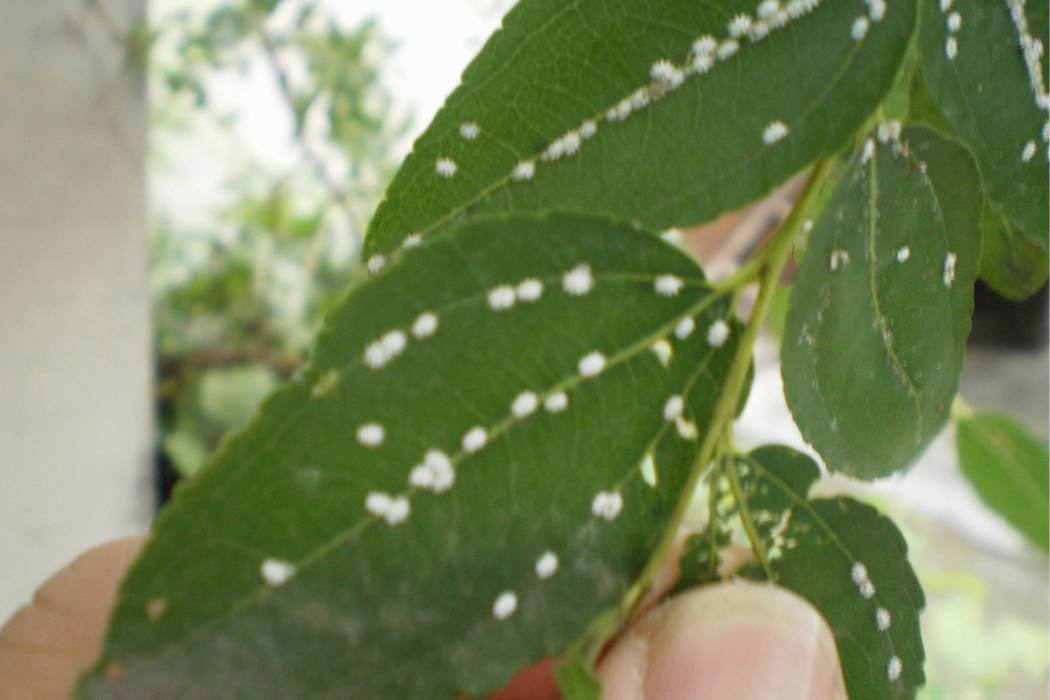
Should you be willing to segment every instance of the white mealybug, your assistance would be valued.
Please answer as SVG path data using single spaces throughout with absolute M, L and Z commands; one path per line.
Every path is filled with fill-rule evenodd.
M 708 72 L 714 64 L 715 60 L 712 54 L 698 54 L 694 56 L 692 65 L 695 72 L 699 74 L 703 74 Z
M 747 33 L 750 29 L 752 25 L 752 19 L 749 15 L 743 14 L 738 14 L 732 18 L 727 27 L 729 37 L 737 38 Z
M 487 441 L 487 433 L 483 427 L 475 426 L 468 431 L 462 439 L 462 447 L 465 452 L 470 453 L 476 452 L 484 447 Z
M 422 242 L 422 235 L 419 233 L 414 233 L 407 236 L 402 242 L 402 248 L 407 249 L 418 247 Z
M 876 625 L 879 631 L 885 631 L 891 626 L 891 614 L 884 608 L 878 607 L 875 614 Z
M 718 319 L 709 327 L 707 335 L 707 341 L 708 345 L 714 348 L 722 347 L 728 338 L 730 333 L 729 325 L 722 319 Z
M 896 260 L 900 263 L 906 262 L 910 257 L 910 247 L 904 246 L 897 250 L 896 255 Z
M 954 36 L 947 38 L 945 45 L 945 55 L 950 60 L 954 60 L 958 54 L 958 43 L 956 38 Z
M 850 255 L 847 251 L 840 249 L 836 249 L 831 252 L 829 259 L 829 267 L 830 271 L 835 271 L 848 265 L 851 261 Z
M 403 496 L 399 496 L 392 499 L 384 517 L 388 525 L 394 526 L 403 522 L 407 519 L 410 513 L 410 504 L 407 498 Z
M 712 55 L 718 49 L 718 42 L 712 35 L 705 35 L 693 42 L 693 51 L 695 56 L 706 55 Z
M 503 310 L 511 308 L 515 304 L 516 298 L 516 293 L 514 288 L 508 285 L 502 285 L 490 290 L 487 298 L 489 306 L 495 310 Z
M 433 487 L 434 481 L 434 473 L 424 464 L 419 464 L 412 469 L 409 476 L 409 485 L 418 488 L 429 489 Z
M 288 562 L 276 559 L 268 558 L 262 562 L 260 569 L 260 574 L 264 580 L 268 585 L 276 587 L 282 585 L 295 575 L 296 569 L 294 565 Z
M 528 391 L 524 391 L 517 396 L 512 403 L 511 410 L 515 417 L 522 418 L 534 413 L 538 406 L 539 401 L 537 396 L 534 392 Z
M 869 8 L 869 14 L 873 22 L 879 22 L 884 18 L 887 8 L 885 0 L 867 0 Z
M 776 120 L 768 125 L 763 131 L 762 138 L 765 144 L 770 145 L 779 141 L 786 137 L 789 132 L 789 128 L 782 121 Z
M 867 580 L 860 583 L 858 587 L 861 594 L 865 599 L 871 599 L 875 594 L 875 589 L 872 583 L 868 580 Z
M 535 566 L 536 575 L 541 579 L 546 579 L 553 575 L 558 570 L 558 558 L 552 551 L 545 551 L 537 560 Z
M 948 12 L 951 8 L 953 4 L 953 0 L 940 0 L 940 8 L 943 13 Z
M 902 663 L 898 656 L 891 656 L 891 657 L 887 665 L 887 677 L 891 682 L 896 680 L 900 677 L 902 670 Z
M 623 506 L 623 501 L 622 496 L 618 491 L 606 492 L 602 491 L 595 495 L 591 507 L 592 513 L 596 516 L 610 521 L 616 518 L 622 510 Z
M 739 49 L 739 42 L 734 39 L 728 39 L 720 43 L 716 51 L 716 55 L 719 60 L 726 60 L 735 54 Z
M 1029 140 L 1024 146 L 1022 150 L 1021 157 L 1022 162 L 1028 162 L 1032 160 L 1036 152 L 1036 144 L 1034 140 Z
M 869 580 L 868 570 L 862 562 L 855 562 L 851 568 L 851 578 L 854 583 L 858 585 L 865 581 Z
M 436 449 L 431 449 L 425 454 L 423 465 L 429 470 L 433 477 L 432 487 L 434 491 L 440 493 L 446 491 L 453 485 L 455 478 L 455 471 L 451 461 L 445 453 Z
M 851 35 L 854 40 L 859 41 L 865 37 L 869 29 L 870 25 L 868 17 L 864 16 L 858 16 L 851 25 Z
M 684 403 L 683 398 L 679 395 L 672 395 L 666 402 L 663 409 L 663 416 L 666 421 L 672 421 L 681 416 L 684 408 Z
M 445 178 L 451 178 L 457 173 L 457 163 L 451 159 L 446 157 L 441 157 L 435 163 L 435 170 L 438 175 Z
M 591 120 L 585 120 L 580 126 L 578 130 L 579 135 L 584 139 L 588 139 L 594 136 L 597 131 L 597 125 L 595 121 Z
M 689 337 L 695 329 L 695 320 L 690 316 L 686 316 L 679 321 L 675 326 L 674 333 L 676 337 L 683 340 Z
M 647 106 L 650 102 L 651 96 L 647 87 L 643 87 L 638 89 L 628 97 L 633 110 L 638 110 Z
M 402 352 L 407 344 L 407 340 L 405 334 L 399 330 L 392 330 L 385 334 L 380 340 L 382 346 L 388 357 L 393 358 Z
M 662 296 L 676 296 L 682 288 L 684 284 L 683 280 L 677 276 L 672 274 L 664 274 L 658 276 L 655 280 L 654 285 L 655 291 Z
M 480 133 L 480 128 L 478 124 L 474 122 L 468 122 L 460 125 L 459 132 L 462 137 L 467 140 L 474 140 Z
M 598 351 L 594 351 L 581 358 L 578 364 L 579 373 L 584 377 L 592 377 L 596 376 L 602 372 L 606 365 L 606 359 L 604 355 Z
M 639 467 L 643 480 L 651 487 L 656 487 L 658 484 L 658 477 L 656 469 L 655 460 L 651 452 L 647 452 Z
M 517 595 L 513 592 L 509 591 L 505 591 L 498 596 L 493 604 L 492 611 L 494 617 L 498 620 L 503 620 L 509 617 L 516 611 L 518 603 Z
M 535 173 L 535 163 L 531 161 L 522 161 L 515 166 L 512 172 L 512 179 L 519 182 L 531 180 Z
M 374 516 L 381 517 L 385 517 L 391 506 L 393 499 L 388 494 L 381 492 L 372 492 L 367 495 L 365 502 L 365 509 Z
M 945 287 L 949 288 L 951 287 L 955 277 L 955 268 L 957 260 L 957 256 L 952 252 L 947 253 L 944 261 L 943 276 L 943 282 Z
M 779 0 L 763 0 L 756 9 L 756 16 L 760 19 L 768 19 L 774 16 L 780 9 Z
M 563 391 L 559 391 L 551 394 L 546 397 L 544 401 L 544 407 L 547 412 L 552 413 L 558 413 L 566 409 L 569 402 L 567 393 Z
M 947 19 L 947 27 L 950 32 L 956 32 L 961 28 L 962 18 L 958 12 L 952 12 Z
M 543 283 L 539 280 L 532 277 L 521 282 L 517 285 L 516 294 L 518 299 L 523 302 L 533 302 L 538 300 L 542 296 L 543 288 Z
M 748 33 L 748 36 L 751 41 L 756 42 L 768 36 L 771 30 L 769 23 L 765 21 L 760 20 L 753 23 Z
M 669 60 L 663 59 L 653 64 L 650 70 L 650 75 L 652 79 L 662 84 L 666 87 L 672 89 L 679 87 L 684 80 L 684 75 L 682 71 Z
M 675 420 L 676 430 L 681 438 L 690 441 L 696 440 L 698 436 L 698 428 L 695 422 L 680 417 Z
M 614 106 L 607 111 L 606 116 L 609 121 L 613 122 L 625 120 L 630 114 L 633 109 L 631 102 L 629 98 L 624 98 Z
M 423 338 L 431 336 L 436 332 L 438 325 L 438 318 L 433 312 L 424 312 L 417 317 L 412 326 L 412 334 L 417 338 Z
M 382 444 L 385 437 L 385 432 L 383 427 L 379 423 L 371 422 L 361 425 L 356 432 L 356 437 L 359 443 L 366 447 L 376 447 Z
M 873 157 L 875 151 L 875 144 L 873 139 L 867 138 L 863 147 L 860 163 L 865 164 Z
M 370 368 L 377 369 L 385 365 L 389 359 L 380 341 L 375 341 L 366 347 L 364 354 L 365 362 Z
M 571 295 L 578 296 L 587 294 L 593 287 L 593 279 L 589 265 L 585 263 L 581 263 L 565 274 L 562 279 L 562 284 L 565 291 Z
M 386 262 L 385 257 L 381 254 L 374 254 L 367 260 L 366 267 L 368 273 L 373 275 L 382 270 Z
M 669 342 L 663 338 L 653 343 L 651 350 L 656 356 L 661 365 L 665 367 L 668 366 L 673 355 L 673 350 Z
M 804 220 L 802 227 L 802 231 L 805 235 L 812 231 L 814 224 L 813 220 L 810 217 Z

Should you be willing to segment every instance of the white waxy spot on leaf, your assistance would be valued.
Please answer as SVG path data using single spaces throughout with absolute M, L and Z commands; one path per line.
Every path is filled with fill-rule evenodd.
M 434 334 L 438 327 L 438 317 L 432 312 L 424 312 L 416 319 L 412 326 L 412 334 L 417 338 L 425 338 Z
M 366 267 L 368 273 L 373 275 L 382 270 L 385 265 L 386 261 L 384 256 L 380 254 L 374 254 L 367 260 Z
M 538 407 L 539 401 L 537 396 L 534 392 L 528 391 L 524 391 L 517 396 L 512 403 L 511 409 L 514 416 L 520 418 L 530 415 L 535 412 Z
M 722 319 L 718 319 L 708 328 L 707 339 L 708 345 L 714 348 L 718 348 L 724 345 L 730 334 L 730 329 L 728 323 Z
M 593 514 L 598 517 L 608 520 L 613 520 L 621 513 L 623 506 L 623 502 L 622 495 L 617 491 L 608 492 L 602 491 L 597 494 L 593 499 L 591 509 Z
M 671 345 L 666 339 L 660 339 L 653 343 L 651 347 L 652 352 L 655 354 L 660 364 L 667 368 L 673 355 L 673 350 Z
M 885 631 L 891 626 L 891 614 L 884 608 L 878 607 L 875 614 L 876 625 L 879 631 Z
M 867 138 L 863 147 L 860 163 L 864 164 L 869 163 L 875 152 L 875 143 L 871 138 Z
M 956 32 L 961 28 L 962 22 L 962 16 L 957 12 L 952 12 L 948 17 L 946 22 L 948 30 L 951 32 Z
M 954 60 L 958 55 L 958 44 L 957 40 L 953 35 L 946 40 L 945 47 L 945 55 L 950 60 Z
M 663 296 L 676 296 L 682 288 L 684 284 L 681 278 L 672 274 L 664 274 L 657 277 L 654 283 L 654 287 L 657 293 Z
M 582 263 L 577 266 L 563 276 L 562 283 L 564 290 L 571 295 L 578 296 L 587 294 L 593 287 L 593 279 L 589 265 Z
M 406 237 L 402 243 L 402 247 L 405 249 L 409 249 L 414 248 L 418 246 L 422 243 L 422 235 L 418 233 L 413 233 Z
M 470 453 L 476 452 L 485 446 L 487 439 L 487 433 L 483 427 L 475 426 L 466 433 L 462 440 L 462 446 L 465 452 Z
M 553 575 L 558 570 L 558 559 L 557 555 L 550 551 L 546 551 L 538 558 L 535 564 L 535 571 L 537 576 L 541 579 L 546 579 Z
M 690 316 L 686 316 L 679 321 L 676 325 L 674 331 L 675 336 L 679 339 L 686 339 L 692 334 L 695 329 L 695 320 Z
M 505 310 L 514 306 L 516 299 L 516 293 L 514 287 L 507 285 L 501 285 L 491 290 L 487 297 L 489 306 L 495 310 Z
M 943 276 L 943 282 L 946 289 L 951 287 L 955 277 L 955 269 L 957 260 L 957 256 L 952 252 L 947 253 L 944 261 Z
M 762 135 L 763 142 L 768 145 L 775 143 L 785 138 L 789 132 L 788 126 L 781 121 L 777 120 L 769 124 L 765 129 Z
M 356 432 L 356 437 L 359 443 L 366 447 L 376 447 L 382 444 L 386 435 L 383 427 L 379 423 L 371 422 L 361 425 Z
M 544 406 L 545 410 L 551 413 L 558 413 L 565 410 L 568 406 L 568 396 L 566 392 L 560 391 L 547 396 L 544 402 Z
M 1026 163 L 1032 160 L 1036 152 L 1036 144 L 1034 140 L 1029 140 L 1023 147 L 1021 155 L 1021 160 Z
M 493 604 L 492 611 L 494 617 L 498 620 L 504 620 L 511 616 L 516 611 L 518 604 L 518 599 L 516 594 L 511 591 L 505 591 L 498 596 Z
M 663 409 L 663 416 L 666 421 L 672 421 L 681 416 L 684 408 L 684 403 L 683 398 L 679 395 L 673 395 L 667 400 Z
M 749 15 L 743 14 L 736 14 L 729 23 L 727 29 L 730 37 L 738 38 L 748 32 L 752 25 L 752 19 Z
M 850 255 L 847 251 L 840 249 L 836 249 L 831 252 L 829 259 L 829 269 L 833 272 L 848 265 L 851 261 Z
M 539 300 L 542 295 L 543 289 L 543 285 L 540 280 L 533 278 L 529 278 L 519 283 L 516 290 L 516 294 L 518 299 L 523 302 L 533 302 Z
M 591 120 L 585 120 L 580 126 L 578 130 L 579 135 L 584 139 L 588 139 L 594 136 L 597 131 L 597 125 L 595 121 Z
M 887 665 L 887 677 L 891 682 L 899 679 L 902 671 L 902 663 L 898 656 L 891 656 L 891 657 Z
M 276 559 L 268 558 L 262 562 L 260 569 L 260 574 L 265 582 L 269 585 L 274 587 L 281 586 L 294 576 L 296 572 L 296 567 L 292 564 L 288 562 Z
M 451 159 L 446 157 L 441 157 L 435 163 L 435 170 L 438 175 L 445 178 L 452 178 L 456 173 L 458 168 L 456 162 Z
M 896 258 L 899 263 L 906 262 L 910 257 L 910 247 L 904 246 L 897 250 L 896 254 Z
M 516 165 L 512 172 L 512 177 L 514 180 L 519 182 L 531 180 L 535 173 L 535 163 L 532 161 L 522 161 Z
M 468 122 L 460 125 L 459 132 L 462 137 L 467 140 L 473 140 L 477 138 L 480 133 L 480 128 L 478 124 L 474 122 Z
M 606 365 L 606 359 L 604 355 L 598 351 L 594 351 L 581 358 L 578 364 L 579 373 L 584 377 L 592 377 L 596 376 L 602 372 Z
M 655 488 L 658 484 L 658 477 L 654 458 L 652 453 L 647 453 L 643 459 L 639 467 L 643 480 L 651 487 Z
M 859 41 L 865 37 L 870 27 L 870 22 L 867 16 L 858 16 L 851 25 L 851 35 L 854 40 Z

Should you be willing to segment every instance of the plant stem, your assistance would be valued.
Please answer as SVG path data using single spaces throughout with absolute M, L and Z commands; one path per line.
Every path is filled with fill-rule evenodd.
M 748 506 L 740 481 L 738 461 L 732 456 L 728 456 L 726 462 L 726 468 L 732 493 L 739 509 L 741 521 L 754 553 L 768 580 L 774 580 L 765 547 L 762 542 Z

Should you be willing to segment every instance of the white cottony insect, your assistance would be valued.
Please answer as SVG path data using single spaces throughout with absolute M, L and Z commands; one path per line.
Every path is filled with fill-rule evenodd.
M 356 437 L 359 443 L 366 447 L 376 447 L 382 444 L 385 437 L 385 433 L 384 428 L 379 424 L 374 422 L 370 422 L 360 426 L 356 433 Z
M 718 319 L 708 328 L 707 339 L 708 345 L 714 348 L 718 348 L 723 346 L 728 338 L 730 333 L 729 325 L 723 319 Z
M 910 247 L 904 246 L 897 250 L 896 254 L 896 258 L 899 263 L 906 262 L 910 257 Z
M 720 60 L 726 60 L 735 54 L 739 49 L 739 43 L 734 39 L 728 39 L 720 43 L 716 51 L 717 58 Z
M 891 682 L 896 680 L 900 677 L 902 670 L 902 664 L 900 658 L 892 655 L 887 665 L 887 677 Z
M 405 334 L 399 330 L 393 330 L 383 335 L 380 341 L 381 345 L 388 358 L 393 358 L 400 354 L 406 346 L 407 342 Z
M 958 54 L 958 43 L 956 38 L 954 36 L 947 38 L 945 45 L 945 55 L 950 60 L 954 60 Z
M 295 575 L 296 571 L 296 567 L 291 563 L 281 560 L 269 558 L 263 561 L 260 568 L 260 574 L 264 580 L 268 585 L 276 587 L 282 585 Z
M 591 271 L 590 266 L 585 263 L 581 263 L 563 276 L 562 283 L 564 290 L 571 295 L 578 296 L 587 294 L 592 288 L 594 283 Z
M 660 364 L 667 368 L 673 355 L 673 350 L 671 344 L 665 339 L 661 339 L 656 341 L 655 341 L 651 347 L 652 352 L 655 354 Z
M 392 499 L 385 515 L 385 519 L 388 525 L 394 526 L 403 522 L 407 519 L 410 513 L 410 504 L 407 498 L 403 496 L 399 496 Z
M 433 312 L 425 312 L 419 315 L 412 326 L 412 334 L 417 338 L 423 338 L 428 337 L 434 334 L 438 327 L 438 318 Z
M 483 448 L 487 441 L 487 433 L 483 427 L 475 426 L 466 433 L 462 440 L 462 446 L 465 452 L 469 453 L 473 453 Z
M 474 140 L 480 133 L 480 128 L 478 124 L 473 122 L 468 122 L 460 125 L 459 132 L 462 137 L 467 140 Z
M 829 259 L 829 267 L 830 271 L 835 271 L 848 265 L 851 261 L 850 255 L 847 251 L 840 249 L 836 249 L 831 252 Z
M 525 303 L 537 301 L 542 295 L 543 289 L 543 285 L 540 280 L 533 278 L 529 278 L 519 283 L 516 290 L 517 299 Z
M 694 56 L 692 65 L 695 72 L 699 74 L 703 74 L 708 72 L 714 64 L 715 60 L 712 54 L 698 54 Z
M 962 18 L 958 12 L 953 12 L 948 16 L 946 24 L 949 32 L 956 32 L 961 28 Z
M 551 394 L 546 397 L 544 401 L 544 407 L 547 412 L 552 413 L 558 413 L 564 410 L 568 407 L 568 397 L 567 393 L 563 391 L 559 391 Z
M 854 40 L 860 41 L 865 37 L 869 29 L 870 25 L 868 17 L 864 16 L 860 16 L 856 18 L 851 26 L 851 35 Z
M 712 35 L 705 35 L 697 39 L 693 44 L 693 51 L 695 56 L 708 55 L 712 55 L 718 49 L 718 42 Z
M 751 41 L 756 42 L 766 37 L 771 32 L 770 23 L 760 20 L 753 23 L 748 33 L 748 36 Z
M 729 23 L 727 28 L 729 36 L 737 38 L 747 33 L 752 25 L 752 18 L 745 14 L 736 14 Z
M 692 421 L 687 420 L 682 417 L 678 417 L 675 421 L 676 430 L 681 438 L 690 441 L 696 440 L 698 436 L 698 426 Z
M 608 492 L 602 491 L 597 494 L 593 499 L 591 509 L 593 514 L 598 517 L 608 520 L 613 520 L 621 513 L 623 506 L 623 502 L 622 495 L 617 491 Z
M 653 80 L 663 84 L 666 88 L 673 89 L 678 87 L 684 82 L 685 76 L 681 69 L 674 65 L 671 61 L 664 59 L 653 64 L 650 71 L 650 75 Z
M 435 163 L 435 170 L 438 175 L 445 178 L 451 178 L 457 173 L 457 163 L 451 159 L 446 157 L 441 157 Z
M 873 585 L 870 581 L 867 580 L 862 582 L 858 585 L 859 590 L 862 596 L 866 599 L 871 599 L 875 594 L 875 589 Z
M 531 180 L 535 173 L 535 163 L 532 161 L 522 161 L 515 166 L 512 172 L 512 179 L 519 182 Z
M 539 400 L 536 394 L 530 391 L 524 391 L 517 396 L 512 403 L 511 410 L 515 417 L 522 418 L 534 413 L 538 407 Z
M 780 5 L 778 0 L 763 0 L 756 9 L 756 15 L 758 18 L 763 20 L 772 18 L 780 9 Z
M 514 306 L 516 299 L 516 293 L 514 287 L 507 285 L 501 285 L 491 290 L 487 297 L 489 306 L 495 310 L 505 310 Z
M 414 233 L 407 236 L 402 242 L 402 247 L 405 249 L 410 249 L 419 246 L 422 242 L 422 235 L 418 233 Z
M 368 273 L 373 275 L 382 270 L 385 265 L 386 261 L 384 256 L 380 254 L 374 254 L 367 260 L 366 267 Z
M 768 125 L 763 132 L 762 137 L 765 144 L 770 145 L 779 141 L 786 137 L 789 132 L 789 128 L 781 121 L 777 120 Z
M 887 7 L 885 0 L 866 0 L 869 7 L 869 14 L 873 22 L 877 22 L 881 21 L 885 15 Z
M 677 323 L 674 332 L 676 337 L 683 340 L 689 337 L 693 332 L 695 328 L 695 320 L 690 316 L 686 316 Z
M 950 288 L 951 287 L 955 277 L 955 269 L 957 260 L 957 256 L 952 252 L 947 253 L 944 261 L 943 278 L 944 287 Z
M 679 395 L 673 395 L 667 400 L 663 409 L 663 416 L 666 421 L 672 421 L 681 416 L 684 408 L 684 403 L 683 398 Z
M 423 462 L 415 467 L 410 474 L 409 483 L 413 486 L 432 490 L 438 494 L 451 488 L 455 480 L 455 471 L 451 461 L 445 453 L 436 449 L 431 449 L 425 454 Z
M 549 578 L 558 570 L 558 559 L 557 555 L 550 551 L 546 551 L 538 558 L 535 564 L 535 571 L 538 578 L 543 579 Z
M 1036 144 L 1034 140 L 1029 140 L 1024 146 L 1021 155 L 1022 162 L 1028 162 L 1032 160 L 1036 152 Z
M 862 151 L 861 160 L 861 164 L 867 164 L 873 156 L 875 152 L 875 143 L 871 138 L 867 138 Z
M 683 280 L 677 276 L 672 274 L 664 274 L 658 276 L 654 283 L 654 287 L 657 293 L 664 296 L 676 296 L 682 288 L 684 284 Z
M 494 617 L 498 620 L 503 620 L 509 617 L 516 611 L 518 603 L 517 595 L 511 591 L 505 591 L 498 596 L 493 604 L 492 611 Z
M 593 377 L 598 375 L 605 369 L 606 363 L 606 359 L 604 355 L 598 351 L 594 351 L 581 358 L 578 364 L 579 374 L 584 377 Z
M 585 120 L 580 126 L 578 130 L 579 135 L 584 139 L 588 139 L 594 136 L 597 131 L 597 125 L 595 121 L 591 120 Z
M 384 517 L 389 510 L 393 499 L 388 494 L 381 492 L 372 492 L 367 495 L 365 503 L 365 509 L 370 513 L 378 517 Z
M 368 512 L 377 517 L 383 518 L 390 525 L 396 525 L 407 519 L 410 509 L 408 499 L 403 496 L 393 497 L 381 492 L 370 492 L 366 498 L 365 508 Z
M 859 585 L 864 582 L 869 580 L 869 575 L 866 566 L 861 562 L 855 562 L 851 568 L 851 578 L 855 584 Z
M 943 13 L 949 11 L 953 4 L 953 0 L 940 0 L 940 8 Z
M 655 488 L 658 484 L 658 478 L 656 470 L 655 460 L 651 452 L 647 452 L 639 467 L 643 480 L 650 486 Z
M 901 134 L 902 126 L 899 120 L 890 120 L 879 124 L 876 133 L 880 142 L 884 143 L 895 142 L 899 141 Z
M 878 607 L 875 614 L 876 625 L 879 631 L 885 631 L 891 626 L 891 614 L 884 608 Z

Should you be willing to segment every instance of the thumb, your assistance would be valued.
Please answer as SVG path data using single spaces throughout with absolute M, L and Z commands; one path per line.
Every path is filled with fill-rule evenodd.
M 698 698 L 745 700 L 843 700 L 847 699 L 834 640 L 824 620 L 808 603 L 791 592 L 769 585 L 738 582 L 700 588 L 679 596 L 653 611 L 610 650 L 598 668 L 604 687 L 603 700 L 694 700 Z

